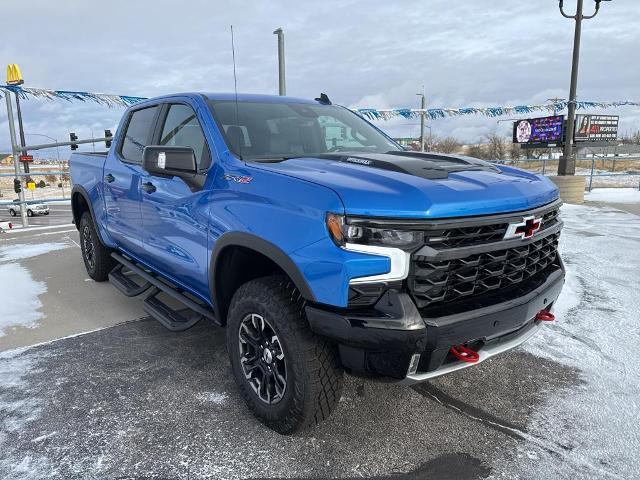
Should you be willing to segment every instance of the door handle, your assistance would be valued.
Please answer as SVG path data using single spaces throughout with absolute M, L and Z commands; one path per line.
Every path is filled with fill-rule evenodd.
M 142 184 L 142 188 L 145 192 L 150 194 L 155 192 L 156 191 L 156 187 L 150 182 L 146 182 Z
M 113 183 L 111 182 L 115 181 L 115 177 L 110 173 L 105 176 L 105 181 L 109 183 Z

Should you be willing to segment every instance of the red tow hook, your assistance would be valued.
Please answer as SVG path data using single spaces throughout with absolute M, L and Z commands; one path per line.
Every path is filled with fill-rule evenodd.
M 535 320 L 539 321 L 543 321 L 550 322 L 555 321 L 555 315 L 552 313 L 546 310 L 540 310 L 536 315 Z
M 479 353 L 463 345 L 456 346 L 452 346 L 449 351 L 458 359 L 463 362 L 474 363 L 479 360 Z

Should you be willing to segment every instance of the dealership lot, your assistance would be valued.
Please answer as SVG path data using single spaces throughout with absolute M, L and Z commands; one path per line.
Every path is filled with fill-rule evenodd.
M 231 377 L 222 329 L 203 323 L 184 333 L 171 333 L 144 315 L 140 299 L 125 298 L 109 285 L 88 280 L 79 252 L 77 232 L 70 225 L 13 233 L 0 237 L 0 301 L 5 313 L 0 321 L 0 431 L 0 476 L 4 478 L 40 478 L 56 475 L 63 478 L 475 478 L 629 478 L 640 476 L 640 436 L 630 420 L 640 415 L 637 399 L 640 387 L 637 313 L 640 309 L 637 287 L 640 282 L 640 217 L 629 212 L 637 207 L 601 205 L 562 207 L 566 224 L 561 246 L 568 270 L 567 283 L 557 309 L 558 321 L 524 347 L 470 369 L 410 389 L 348 377 L 339 406 L 327 422 L 299 436 L 284 437 L 264 428 L 246 411 Z

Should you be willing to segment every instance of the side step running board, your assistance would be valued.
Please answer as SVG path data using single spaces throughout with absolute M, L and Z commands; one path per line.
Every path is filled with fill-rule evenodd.
M 151 282 L 146 282 L 142 285 L 138 284 L 123 272 L 124 265 L 119 263 L 109 274 L 109 281 L 123 294 L 129 297 L 133 297 L 142 294 L 152 286 Z
M 197 302 L 180 291 L 178 287 L 172 285 L 153 274 L 146 271 L 125 257 L 117 253 L 111 253 L 112 257 L 116 260 L 123 266 L 135 273 L 151 285 L 155 287 L 149 295 L 144 301 L 144 306 L 145 310 L 169 329 L 173 331 L 185 330 L 196 324 L 202 318 L 208 318 L 218 325 L 222 325 L 216 318 L 211 308 Z M 194 317 L 187 318 L 180 312 L 172 308 L 160 300 L 157 296 L 161 292 L 166 294 L 184 305 L 189 309 L 198 314 Z M 117 271 L 114 277 L 116 278 L 116 282 L 120 281 Z M 117 283 L 113 284 L 120 289 Z M 133 283 L 130 279 L 126 279 L 130 282 Z
M 191 311 L 191 317 L 187 318 L 180 312 L 173 309 L 159 299 L 157 296 L 161 291 L 156 288 L 145 298 L 143 304 L 143 309 L 168 329 L 172 331 L 183 331 L 189 329 L 201 320 L 203 316 L 195 312 Z

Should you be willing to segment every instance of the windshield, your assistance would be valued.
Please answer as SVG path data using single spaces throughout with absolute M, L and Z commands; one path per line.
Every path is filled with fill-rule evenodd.
M 208 102 L 214 117 L 220 128 L 231 151 L 246 160 L 265 160 L 304 156 L 313 156 L 335 152 L 356 152 L 380 153 L 402 149 L 353 112 L 339 106 L 301 103 L 238 102 L 236 112 L 236 103 L 231 100 Z

